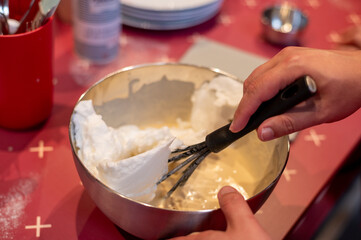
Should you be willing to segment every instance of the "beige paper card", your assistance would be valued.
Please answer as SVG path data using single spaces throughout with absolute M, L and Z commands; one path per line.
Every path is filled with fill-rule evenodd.
M 181 63 L 193 64 L 201 66 L 217 68 L 231 74 L 237 76 L 241 81 L 245 80 L 252 71 L 257 67 L 267 61 L 267 59 L 245 51 L 210 40 L 209 39 L 201 38 L 186 52 L 180 60 Z

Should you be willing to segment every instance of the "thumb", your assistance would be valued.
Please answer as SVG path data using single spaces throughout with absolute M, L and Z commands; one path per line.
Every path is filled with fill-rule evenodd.
M 255 219 L 253 214 L 247 203 L 242 195 L 234 188 L 229 186 L 225 186 L 219 191 L 218 196 L 220 206 L 222 211 L 225 216 L 227 223 L 227 228 L 237 228 L 245 224 L 250 219 Z
M 245 239 L 270 239 L 266 232 L 260 225 L 254 216 L 251 210 L 241 194 L 234 188 L 229 186 L 225 186 L 220 190 L 218 194 L 218 198 L 221 209 L 225 216 L 227 223 L 227 232 L 237 237 L 236 240 L 241 236 Z
M 277 116 L 266 119 L 257 129 L 258 137 L 263 141 L 267 141 L 296 132 L 317 124 L 322 123 L 314 116 L 315 112 L 306 104 L 304 104 L 304 108 L 296 107 L 288 112 Z

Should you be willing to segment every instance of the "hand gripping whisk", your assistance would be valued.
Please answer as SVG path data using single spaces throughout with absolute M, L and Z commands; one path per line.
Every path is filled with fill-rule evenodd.
M 157 183 L 158 184 L 162 182 L 179 170 L 189 164 L 189 166 L 184 170 L 183 174 L 173 187 L 169 191 L 167 194 L 168 197 L 180 186 L 184 185 L 194 171 L 210 152 L 217 153 L 227 147 L 235 141 L 257 128 L 265 120 L 273 116 L 279 115 L 287 111 L 296 105 L 307 99 L 316 93 L 317 89 L 315 82 L 310 76 L 304 76 L 297 79 L 291 84 L 279 92 L 276 96 L 269 100 L 262 103 L 254 114 L 250 118 L 246 126 L 240 132 L 234 133 L 229 130 L 230 124 L 228 124 L 214 131 L 207 135 L 205 141 L 194 145 L 189 146 L 183 149 L 177 149 L 171 153 L 179 153 L 179 154 L 167 160 L 170 162 L 177 161 L 189 157 L 162 177 Z

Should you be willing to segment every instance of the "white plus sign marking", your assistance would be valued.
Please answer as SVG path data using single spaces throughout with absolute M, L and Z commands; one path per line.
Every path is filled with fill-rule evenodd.
M 327 40 L 331 42 L 336 42 L 339 38 L 339 34 L 337 32 L 333 31 L 327 36 Z
M 160 62 L 174 62 L 177 61 L 173 59 L 168 57 L 169 56 L 164 56 L 160 58 L 159 61 Z
M 308 4 L 313 8 L 317 8 L 321 5 L 320 4 L 319 0 L 308 0 Z
M 44 152 L 49 151 L 53 151 L 53 147 L 49 146 L 44 146 L 44 141 L 40 140 L 39 143 L 38 147 L 32 147 L 30 148 L 30 152 L 38 152 L 38 156 L 39 158 L 43 158 L 44 154 Z
M 217 19 L 218 21 L 218 22 L 226 26 L 232 23 L 232 19 L 227 15 L 223 14 Z
M 31 225 L 25 226 L 25 229 L 36 229 L 36 237 L 40 237 L 40 230 L 43 228 L 50 228 L 53 226 L 50 224 L 44 224 L 42 225 L 40 224 L 41 220 L 40 216 L 37 216 L 36 221 L 36 225 Z
M 256 0 L 245 0 L 245 5 L 248 7 L 253 7 L 257 6 L 257 4 Z
M 286 168 L 285 169 L 283 173 L 284 176 L 287 182 L 291 181 L 291 175 L 293 175 L 297 174 L 297 170 L 293 169 L 290 169 L 290 170 Z
M 202 39 L 202 35 L 198 33 L 195 33 L 193 34 L 189 37 L 187 39 L 188 42 L 196 42 Z
M 361 24 L 361 17 L 359 15 L 355 14 L 350 14 L 348 17 L 348 19 L 350 22 L 355 24 L 356 25 Z
M 307 141 L 313 141 L 316 146 L 319 147 L 321 145 L 321 141 L 326 139 L 326 136 L 321 134 L 317 134 L 315 130 L 311 129 L 309 133 L 309 135 L 305 136 L 304 140 L 305 139 Z

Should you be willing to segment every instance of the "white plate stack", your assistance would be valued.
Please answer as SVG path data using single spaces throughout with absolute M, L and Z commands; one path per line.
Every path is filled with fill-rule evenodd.
M 173 30 L 191 27 L 202 23 L 214 17 L 219 11 L 224 0 L 120 0 L 122 4 L 122 18 L 123 24 L 138 28 L 154 30 Z

